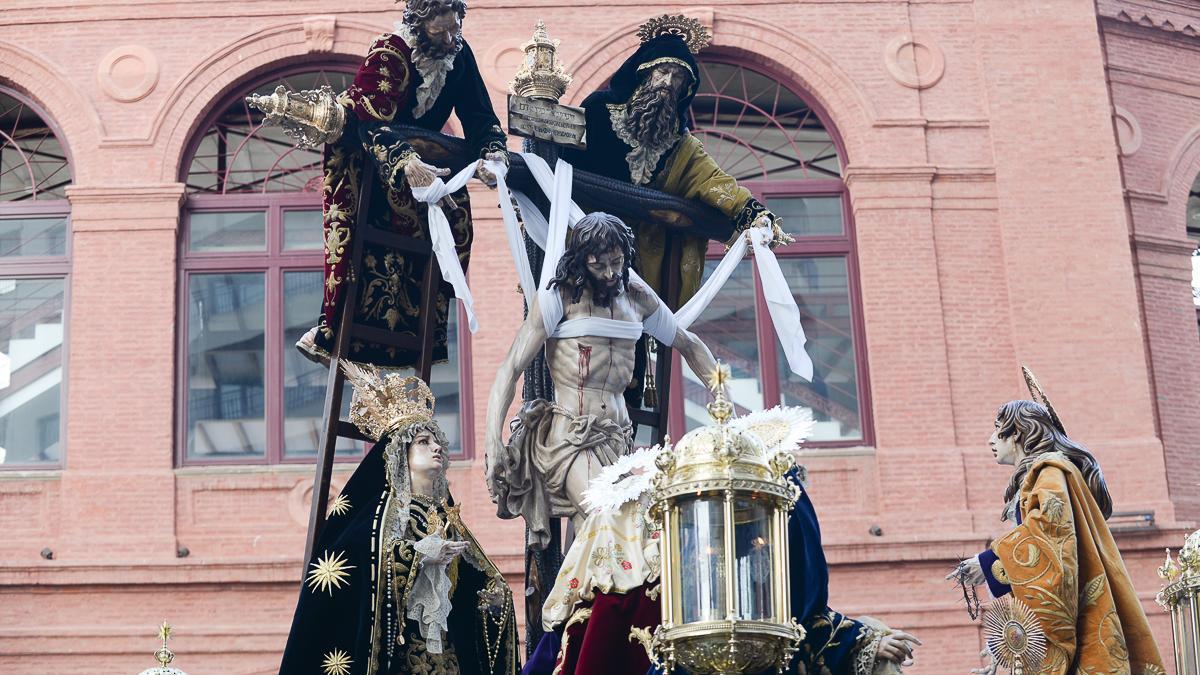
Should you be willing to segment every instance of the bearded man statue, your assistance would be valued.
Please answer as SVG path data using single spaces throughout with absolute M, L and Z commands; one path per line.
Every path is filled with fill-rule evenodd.
M 701 80 L 695 55 L 711 40 L 707 30 L 695 20 L 680 16 L 663 16 L 646 23 L 639 31 L 644 43 L 617 69 L 607 88 L 592 93 L 581 103 L 586 112 L 587 148 L 581 151 L 565 149 L 561 155 L 579 169 L 705 203 L 728 217 L 728 243 L 750 226 L 768 226 L 776 228 L 775 245 L 789 240 L 779 227 L 781 220 L 718 166 L 688 129 L 689 110 Z M 640 262 L 639 273 L 661 297 L 666 297 L 662 282 L 666 234 L 662 224 L 630 222 L 635 232 Z M 701 236 L 683 236 L 680 269 L 680 285 L 679 303 L 685 302 L 699 289 L 708 241 Z
M 322 313 L 317 324 L 296 345 L 311 360 L 327 362 L 343 310 L 353 311 L 358 324 L 414 336 L 420 327 L 421 271 L 402 250 L 366 245 L 361 269 L 351 270 L 349 256 L 354 224 L 365 219 L 375 227 L 428 240 L 427 205 L 415 199 L 410 188 L 428 186 L 436 177 L 450 172 L 424 163 L 410 144 L 389 125 L 396 124 L 440 132 L 453 111 L 461 122 L 466 141 L 483 158 L 507 162 L 506 137 L 499 124 L 473 54 L 462 35 L 462 22 L 467 10 L 465 0 L 408 0 L 402 20 L 373 43 L 351 86 L 337 100 L 346 110 L 347 127 L 338 143 L 326 145 L 324 167 L 325 286 Z M 465 187 L 443 202 L 461 264 L 466 270 L 473 238 L 469 199 Z M 345 357 L 356 362 L 388 367 L 414 366 L 420 354 L 356 338 Z M 454 290 L 443 282 L 437 290 L 434 361 L 446 360 L 447 316 Z M 368 214 L 355 213 L 366 161 L 375 163 L 383 194 L 368 205 Z M 361 274 L 358 298 L 345 298 L 345 284 L 350 274 Z M 495 178 L 481 167 L 478 178 L 491 185 Z

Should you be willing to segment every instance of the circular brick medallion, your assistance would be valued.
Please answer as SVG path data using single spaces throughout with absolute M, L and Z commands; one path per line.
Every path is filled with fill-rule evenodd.
M 1142 131 L 1139 123 L 1130 111 L 1120 106 L 1114 106 L 1114 113 L 1116 132 L 1119 150 L 1122 156 L 1129 156 L 1137 152 L 1142 143 Z
M 945 68 L 945 58 L 941 48 L 931 41 L 915 39 L 912 35 L 907 34 L 894 37 L 885 48 L 884 58 L 886 67 L 895 80 L 907 87 L 918 89 L 931 87 L 938 83 L 944 74 Z
M 148 48 L 138 45 L 126 45 L 114 48 L 102 59 L 97 74 L 99 85 L 106 95 L 120 102 L 133 102 L 143 98 L 153 91 L 158 82 L 159 74 L 158 60 Z

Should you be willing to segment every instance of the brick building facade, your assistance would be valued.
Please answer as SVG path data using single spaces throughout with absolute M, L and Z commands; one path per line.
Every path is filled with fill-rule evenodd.
M 754 272 L 740 271 L 696 328 L 735 369 L 735 395 L 748 407 L 787 403 L 811 406 L 819 421 L 817 437 L 799 460 L 808 466 L 833 572 L 831 602 L 847 613 L 875 615 L 924 639 L 914 673 L 967 672 L 983 643 L 944 573 L 997 534 L 1006 471 L 993 465 L 985 443 L 997 404 L 1024 395 L 1017 365 L 1035 369 L 1073 435 L 1099 455 L 1114 494 L 1120 545 L 1164 651 L 1170 651 L 1169 622 L 1153 601 L 1161 552 L 1200 517 L 1200 464 L 1194 457 L 1200 342 L 1187 282 L 1200 216 L 1196 183 L 1200 166 L 1200 10 L 1185 0 L 771 0 L 694 4 L 472 0 L 464 26 L 502 119 L 505 89 L 536 20 L 544 20 L 575 80 L 564 102 L 579 103 L 636 47 L 636 26 L 665 11 L 687 11 L 714 31 L 693 125 L 712 153 L 801 234 L 780 256 L 804 310 L 820 381 L 811 386 L 787 377 L 753 294 Z M 154 627 L 165 618 L 177 626 L 178 665 L 191 673 L 275 673 L 295 600 L 312 479 L 311 450 L 323 378 L 288 346 L 316 316 L 321 281 L 312 156 L 291 150 L 239 103 L 250 91 L 343 83 L 369 42 L 399 18 L 399 8 L 380 0 L 345 9 L 315 0 L 80 3 L 15 1 L 0 10 L 0 349 L 0 448 L 0 672 L 135 673 L 150 664 Z M 521 317 L 521 301 L 492 198 L 480 189 L 471 277 L 482 331 L 456 331 L 453 360 L 434 375 L 444 423 L 457 441 L 451 485 L 485 547 L 519 586 L 524 555 L 520 522 L 496 520 L 481 477 L 486 393 Z M 695 422 L 700 392 L 681 374 L 673 431 Z M 347 446 L 334 483 L 347 479 L 357 448 Z

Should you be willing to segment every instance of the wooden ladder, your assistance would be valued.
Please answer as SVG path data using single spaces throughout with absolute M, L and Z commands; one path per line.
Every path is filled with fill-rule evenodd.
M 341 361 L 348 358 L 350 346 L 355 338 L 361 338 L 383 345 L 420 353 L 415 372 L 424 381 L 429 382 L 433 361 L 435 313 L 437 293 L 441 283 L 441 272 L 429 240 L 406 236 L 372 226 L 367 217 L 378 175 L 372 162 L 365 162 L 355 213 L 349 271 L 334 343 L 331 350 L 326 394 L 323 410 L 323 435 L 318 451 L 304 561 L 307 568 L 327 516 L 328 495 L 337 438 L 345 438 L 369 442 L 373 441 L 349 422 L 340 418 L 345 375 L 340 366 Z M 361 282 L 362 258 L 366 243 L 401 251 L 411 260 L 424 260 L 419 330 L 415 337 L 355 322 L 354 317 Z

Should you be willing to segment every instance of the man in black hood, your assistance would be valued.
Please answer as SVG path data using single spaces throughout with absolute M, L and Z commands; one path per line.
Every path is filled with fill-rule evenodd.
M 607 86 L 584 99 L 588 145 L 584 151 L 564 151 L 563 156 L 580 169 L 708 204 L 728 216 L 728 243 L 750 226 L 775 227 L 775 244 L 787 241 L 778 218 L 718 166 L 688 129 L 689 110 L 699 85 L 699 69 L 694 55 L 711 40 L 706 29 L 696 21 L 682 16 L 662 16 L 645 23 L 638 32 L 643 41 L 637 51 L 619 67 Z M 661 296 L 666 234 L 662 225 L 650 223 L 631 223 L 636 233 L 641 275 Z M 684 236 L 679 271 L 681 278 L 679 304 L 685 302 L 699 288 L 708 241 L 702 236 Z

